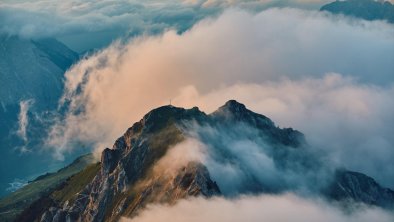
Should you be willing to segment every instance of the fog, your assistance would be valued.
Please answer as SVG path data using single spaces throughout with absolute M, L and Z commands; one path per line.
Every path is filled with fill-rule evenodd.
M 26 129 L 27 129 L 29 123 L 28 114 L 30 107 L 34 102 L 34 100 L 23 100 L 19 102 L 20 110 L 18 117 L 18 127 L 17 134 L 22 140 L 26 142 L 28 138 L 27 137 L 27 133 Z
M 270 222 L 280 222 L 291 221 L 298 222 L 309 221 L 330 222 L 334 221 L 339 222 L 368 222 L 372 221 L 381 222 L 388 222 L 394 219 L 392 214 L 376 208 L 366 208 L 351 214 L 347 214 L 321 200 L 300 198 L 294 195 L 289 194 L 285 195 L 275 196 L 264 195 L 252 197 L 242 197 L 238 199 L 230 199 L 216 198 L 210 199 L 198 198 L 182 200 L 173 206 L 151 205 L 144 211 L 134 219 L 130 219 L 124 218 L 120 220 L 123 222 L 139 222 L 170 221 L 179 222 L 184 221 L 197 222 L 201 221 L 232 222 L 244 221 L 257 222 L 261 221 Z

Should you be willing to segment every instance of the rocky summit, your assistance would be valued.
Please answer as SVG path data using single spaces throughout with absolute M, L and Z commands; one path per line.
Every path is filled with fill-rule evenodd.
M 162 203 L 173 204 L 180 199 L 195 196 L 209 197 L 234 194 L 226 191 L 226 187 L 219 178 L 215 178 L 209 168 L 203 162 L 195 161 L 190 161 L 171 173 L 166 173 L 156 167 L 158 163 L 168 152 L 171 148 L 184 141 L 189 137 L 194 136 L 211 147 L 227 146 L 220 141 L 221 134 L 227 133 L 235 141 L 249 139 L 255 141 L 262 141 L 274 163 L 275 167 L 285 172 L 292 171 L 301 175 L 305 174 L 305 180 L 309 180 L 306 175 L 308 170 L 325 168 L 313 154 L 306 151 L 310 149 L 302 132 L 289 128 L 279 128 L 266 116 L 252 112 L 243 105 L 235 100 L 231 100 L 211 114 L 206 114 L 197 108 L 187 109 L 170 106 L 163 106 L 149 112 L 138 122 L 134 123 L 121 137 L 116 140 L 112 148 L 107 148 L 103 150 L 100 163 L 91 165 L 85 170 L 71 177 L 47 195 L 43 196 L 23 212 L 17 220 L 24 221 L 117 221 L 123 216 L 132 218 L 142 209 L 151 203 Z M 371 178 L 359 173 L 343 170 L 329 169 L 336 172 L 326 178 L 323 184 L 321 177 L 313 178 L 324 185 L 310 192 L 316 192 L 333 201 L 348 201 L 365 203 L 389 208 L 393 206 L 394 198 L 394 192 L 388 188 L 383 188 Z M 260 193 L 277 193 L 294 190 L 303 182 L 289 182 L 285 178 L 277 183 L 272 183 L 250 173 L 245 180 L 244 184 L 235 190 L 235 194 Z M 215 158 L 236 162 L 237 158 L 219 149 L 215 154 Z M 237 157 L 247 154 L 241 152 L 236 152 Z M 208 136 L 205 131 L 215 131 Z

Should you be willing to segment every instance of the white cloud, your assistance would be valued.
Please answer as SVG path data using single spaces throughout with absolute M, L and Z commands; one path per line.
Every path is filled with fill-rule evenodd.
M 14 181 L 10 183 L 9 182 L 9 187 L 6 188 L 6 191 L 13 192 L 27 185 L 27 182 L 23 180 L 18 179 L 14 179 Z
M 16 35 L 26 38 L 37 38 L 54 37 L 58 38 L 74 49 L 79 50 L 86 50 L 94 47 L 99 48 L 107 45 L 115 39 L 122 37 L 145 33 L 156 33 L 161 32 L 169 28 L 173 28 L 182 31 L 189 27 L 198 20 L 208 15 L 214 14 L 219 10 L 206 10 L 200 7 L 182 4 L 180 1 L 169 0 L 165 1 L 141 1 L 131 0 L 111 1 L 113 0 L 99 1 L 95 0 L 89 1 L 74 0 L 70 1 L 56 1 L 40 0 L 38 1 L 26 1 L 4 2 L 0 2 L 0 34 Z
M 220 198 L 207 199 L 197 198 L 179 201 L 175 206 L 161 205 L 149 205 L 146 210 L 141 212 L 138 216 L 133 219 L 122 218 L 121 222 L 142 222 L 165 221 L 184 222 L 182 221 L 197 222 L 201 221 L 230 222 L 237 222 L 242 221 L 257 222 L 261 221 L 270 222 L 285 222 L 290 221 L 299 222 L 308 221 L 331 222 L 368 222 L 372 221 L 379 222 L 386 222 L 393 221 L 394 218 L 392 214 L 377 208 L 368 208 L 348 214 L 346 214 L 338 209 L 320 200 L 304 199 L 290 194 L 279 196 L 270 196 L 266 195 L 254 197 L 244 197 L 232 200 Z
M 303 132 L 312 148 L 323 153 L 331 161 L 331 165 L 365 173 L 373 177 L 386 186 L 394 187 L 393 174 L 394 165 L 392 161 L 394 140 L 390 133 L 394 131 L 394 119 L 392 115 L 394 108 L 394 103 L 391 98 L 394 93 L 394 86 L 380 87 L 375 85 L 361 84 L 337 74 L 330 74 L 321 79 L 309 79 L 301 81 L 268 82 L 260 84 L 237 84 L 226 87 L 222 87 L 207 93 L 201 93 L 194 87 L 185 87 L 180 95 L 172 100 L 175 104 L 187 107 L 198 106 L 208 112 L 212 112 L 226 100 L 235 99 L 244 103 L 252 110 L 266 115 L 283 127 L 293 127 Z
M 0 34 L 15 35 L 25 38 L 36 38 L 55 37 L 64 42 L 73 49 L 81 51 L 94 48 L 100 48 L 106 46 L 117 38 L 139 35 L 145 33 L 152 34 L 161 33 L 168 29 L 174 29 L 178 31 L 183 31 L 189 28 L 201 19 L 206 17 L 215 16 L 225 8 L 234 6 L 238 6 L 244 8 L 254 9 L 258 6 L 266 5 L 266 2 L 234 2 L 231 4 L 217 4 L 207 7 L 198 2 L 186 2 L 179 0 L 167 0 L 163 1 L 155 0 L 142 1 L 134 0 L 122 0 L 118 1 L 108 0 L 102 1 L 94 0 L 86 1 L 82 0 L 60 1 L 41 0 L 35 1 L 23 0 L 21 1 L 6 1 L 0 2 Z
M 206 150 L 205 145 L 200 142 L 196 139 L 192 138 L 188 138 L 188 139 L 176 145 L 170 149 L 168 151 L 155 165 L 153 171 L 156 173 L 167 175 L 175 173 L 181 168 L 186 166 L 190 162 L 198 162 L 202 163 L 206 157 Z
M 205 20 L 183 34 L 170 31 L 158 37 L 141 37 L 126 44 L 118 43 L 89 58 L 83 60 L 66 73 L 66 90 L 64 101 L 69 101 L 71 107 L 66 119 L 53 126 L 48 144 L 54 147 L 59 157 L 70 148 L 73 141 L 93 142 L 100 150 L 111 145 L 125 130 L 151 109 L 168 103 L 171 98 L 176 106 L 200 106 L 203 110 L 212 111 L 229 99 L 234 97 L 254 110 L 267 115 L 282 126 L 291 126 L 305 132 L 312 145 L 327 152 L 333 161 L 355 170 L 367 173 L 393 187 L 394 170 L 381 170 L 394 168 L 391 158 L 394 154 L 391 148 L 394 143 L 388 132 L 394 132 L 392 115 L 394 107 L 391 99 L 394 63 L 394 27 L 381 22 L 358 22 L 338 19 L 321 13 L 290 9 L 272 9 L 255 15 L 235 10 L 228 11 L 217 19 Z M 344 74 L 325 75 L 332 71 Z
M 28 112 L 31 106 L 34 102 L 35 101 L 30 99 L 28 100 L 24 100 L 20 101 L 19 105 L 20 107 L 20 111 L 18 117 L 18 127 L 17 134 L 20 138 L 26 142 L 28 138 L 27 137 L 27 128 L 29 123 Z

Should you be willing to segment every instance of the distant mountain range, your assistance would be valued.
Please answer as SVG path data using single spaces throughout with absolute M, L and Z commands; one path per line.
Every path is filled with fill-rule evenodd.
M 319 10 L 323 11 L 327 11 L 336 14 L 341 14 L 354 17 L 361 18 L 367 20 L 384 20 L 390 23 L 394 23 L 394 5 L 387 1 L 363 0 L 350 0 L 340 1 L 336 1 L 325 5 Z
M 1 84 L 0 91 L 0 151 L 3 157 L 0 163 L 0 197 L 14 189 L 14 188 L 7 189 L 12 181 L 16 179 L 23 179 L 34 174 L 41 173 L 49 170 L 48 166 L 51 158 L 48 154 L 38 151 L 45 134 L 45 125 L 50 116 L 51 111 L 56 110 L 57 103 L 63 92 L 63 83 L 65 71 L 75 62 L 79 59 L 79 55 L 71 50 L 55 39 L 51 38 L 36 40 L 24 39 L 19 37 L 13 36 L 0 35 L 0 80 Z M 25 164 L 18 164 L 21 162 Z
M 0 81 L 4 83 L 0 90 L 0 102 L 3 108 L 9 104 L 19 103 L 20 100 L 33 99 L 37 101 L 37 106 L 43 109 L 48 108 L 57 104 L 57 100 L 61 96 L 63 84 L 64 72 L 79 58 L 78 54 L 69 49 L 69 48 L 55 39 L 51 38 L 36 40 L 36 41 L 13 36 L 8 36 L 2 35 L 0 38 L 0 55 L 2 59 L 0 61 Z
M 381 187 L 375 180 L 363 174 L 342 169 L 328 169 L 317 155 L 311 152 L 304 135 L 300 132 L 290 128 L 279 128 L 267 117 L 249 110 L 242 104 L 231 100 L 209 116 L 197 108 L 185 109 L 172 106 L 165 106 L 152 110 L 125 132 L 114 144 L 112 149 L 107 148 L 102 152 L 101 163 L 91 165 L 43 195 L 29 206 L 17 217 L 17 221 L 118 221 L 121 216 L 133 217 L 149 203 L 165 203 L 172 204 L 180 199 L 192 196 L 203 196 L 209 198 L 215 196 L 231 197 L 244 194 L 298 192 L 299 188 L 329 200 L 340 202 L 345 206 L 355 202 L 390 208 L 394 207 L 394 191 Z M 238 185 L 229 190 L 225 177 L 220 177 L 211 166 L 195 160 L 188 161 L 169 174 L 167 166 L 161 167 L 160 163 L 174 147 L 186 141 L 193 136 L 206 145 L 212 159 L 226 165 L 231 163 L 244 170 L 243 177 L 233 178 Z M 254 148 L 270 157 L 263 162 L 243 161 Z M 259 167 L 268 165 L 271 159 L 279 174 L 272 173 L 268 176 L 262 176 L 267 169 Z M 32 189 L 35 185 L 31 183 L 26 188 Z M 236 144 L 245 144 L 231 149 Z M 293 181 L 296 174 L 299 180 Z M 252 171 L 256 166 L 258 171 Z M 259 144 L 256 148 L 253 144 Z

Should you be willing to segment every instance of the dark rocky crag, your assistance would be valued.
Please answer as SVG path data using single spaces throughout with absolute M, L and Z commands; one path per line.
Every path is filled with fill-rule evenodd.
M 394 5 L 387 1 L 365 0 L 352 0 L 338 1 L 327 4 L 321 7 L 320 11 L 326 11 L 330 12 L 334 14 L 342 14 L 348 16 L 359 18 L 371 21 L 376 20 L 384 20 L 390 23 L 394 23 Z
M 371 205 L 380 206 L 386 208 L 393 208 L 394 204 L 394 192 L 390 189 L 381 187 L 374 179 L 368 176 L 358 172 L 347 171 L 342 169 L 338 169 L 335 174 L 333 183 L 329 185 L 325 191 L 325 195 L 335 200 L 339 201 L 343 201 L 360 202 Z
M 269 142 L 280 155 L 274 156 L 280 164 L 280 158 L 286 158 L 285 152 L 301 152 L 307 144 L 303 134 L 290 128 L 280 129 L 269 118 L 246 109 L 244 105 L 231 100 L 209 116 L 197 108 L 187 109 L 179 108 L 172 106 L 164 106 L 151 111 L 126 131 L 124 135 L 117 140 L 111 149 L 107 148 L 102 152 L 101 163 L 97 172 L 91 181 L 86 182 L 81 190 L 70 195 L 66 198 L 57 199 L 52 195 L 43 199 L 48 204 L 40 209 L 35 209 L 36 215 L 28 209 L 20 216 L 19 221 L 26 221 L 25 219 L 40 221 L 117 221 L 122 216 L 133 217 L 149 203 L 163 203 L 174 204 L 177 200 L 193 196 L 203 196 L 208 198 L 217 195 L 223 195 L 217 183 L 212 179 L 208 170 L 203 164 L 196 162 L 190 162 L 173 174 L 162 174 L 154 172 L 155 163 L 164 156 L 169 148 L 187 139 L 190 124 L 207 125 L 220 129 L 244 125 L 255 129 L 257 137 L 260 137 Z M 327 198 L 340 201 L 344 199 L 386 207 L 392 207 L 394 202 L 393 191 L 382 187 L 370 178 L 362 174 L 345 171 L 339 171 L 326 188 L 321 191 Z M 256 183 L 241 192 L 281 192 L 264 186 L 264 184 Z M 74 184 L 69 184 L 59 188 L 57 192 L 61 192 Z M 316 162 L 303 161 L 305 168 Z

